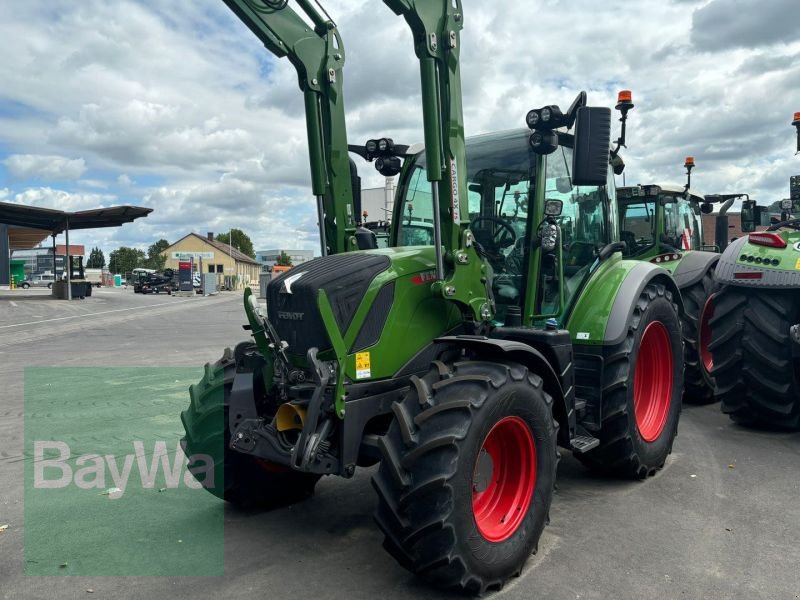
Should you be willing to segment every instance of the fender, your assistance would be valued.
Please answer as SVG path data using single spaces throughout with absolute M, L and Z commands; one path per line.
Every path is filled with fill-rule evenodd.
M 433 340 L 437 343 L 452 344 L 495 359 L 502 354 L 510 359 L 523 364 L 542 378 L 545 390 L 553 399 L 553 414 L 559 424 L 558 440 L 562 447 L 570 448 L 570 441 L 575 434 L 576 417 L 574 407 L 574 386 L 570 385 L 568 391 L 564 392 L 560 378 L 551 364 L 541 352 L 527 344 L 515 340 L 489 338 L 481 336 L 459 335 L 441 337 Z M 573 367 L 571 361 L 568 367 L 571 372 Z M 568 373 L 571 382 L 572 373 Z
M 691 251 L 683 254 L 678 266 L 674 269 L 672 276 L 675 282 L 680 289 L 684 289 L 701 281 L 705 274 L 708 270 L 715 267 L 720 258 L 719 254 L 711 252 L 699 251 Z
M 674 280 L 667 271 L 650 263 L 639 263 L 639 265 L 630 271 L 614 300 L 604 336 L 604 345 L 615 345 L 623 342 L 628 330 L 628 325 L 633 316 L 636 305 L 636 301 L 648 284 L 653 283 L 661 283 L 672 292 L 674 300 L 678 306 L 679 313 L 683 314 L 684 310 L 679 288 Z
M 652 282 L 660 283 L 670 290 L 681 314 L 683 314 L 683 305 L 679 289 L 671 275 L 664 269 L 650 262 L 618 259 L 600 267 L 583 290 L 569 319 L 567 326 L 576 345 L 598 346 L 615 345 L 623 341 L 636 305 L 636 301 L 646 286 Z

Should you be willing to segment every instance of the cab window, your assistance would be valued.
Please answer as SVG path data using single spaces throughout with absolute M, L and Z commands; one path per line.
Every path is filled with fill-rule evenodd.
M 422 165 L 424 161 L 424 156 L 422 161 L 417 161 L 410 176 L 403 204 L 403 214 L 396 217 L 398 221 L 398 246 L 408 246 L 433 245 L 433 202 L 431 188 L 431 184 L 427 179 L 426 169 Z

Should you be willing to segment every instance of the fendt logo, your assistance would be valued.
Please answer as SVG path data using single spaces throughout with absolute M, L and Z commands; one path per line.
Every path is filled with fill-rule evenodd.
M 301 321 L 304 317 L 304 312 L 298 312 L 278 311 L 278 318 L 284 320 Z

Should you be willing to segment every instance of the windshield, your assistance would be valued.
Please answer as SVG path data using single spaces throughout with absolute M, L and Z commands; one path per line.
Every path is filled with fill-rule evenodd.
M 474 137 L 466 140 L 469 222 L 478 250 L 493 269 L 492 285 L 499 323 L 504 321 L 507 306 L 518 306 L 535 319 L 564 314 L 596 259 L 596 250 L 616 237 L 613 177 L 604 186 L 574 186 L 571 177 L 573 137 L 565 133 L 559 135 L 560 145 L 554 153 L 544 156 L 535 155 L 528 143 L 529 131 L 517 130 Z M 431 188 L 426 176 L 425 154 L 416 156 L 403 177 L 398 193 L 396 242 L 398 246 L 431 245 L 433 240 L 433 221 Z M 554 218 L 560 230 L 557 248 L 538 252 L 537 240 L 544 223 L 543 200 L 559 200 L 563 206 L 561 215 Z M 544 168 L 544 198 L 535 199 L 537 171 Z M 537 279 L 534 285 L 529 285 L 531 276 Z
M 625 256 L 638 256 L 654 246 L 656 238 L 656 198 L 650 197 L 648 198 L 638 198 L 620 203 L 621 215 L 621 241 L 626 242 Z
M 535 157 L 528 145 L 528 133 L 515 130 L 472 137 L 466 140 L 469 220 L 485 217 L 479 224 L 493 235 L 500 226 L 497 222 L 490 221 L 488 217 L 501 217 L 507 220 L 516 237 L 524 235 L 527 212 L 528 189 L 535 170 Z M 427 179 L 425 152 L 416 155 L 403 196 L 402 216 L 398 215 L 397 246 L 433 245 L 433 218 L 431 184 Z
M 698 206 L 682 197 L 668 196 L 661 196 L 664 207 L 664 242 L 677 249 L 690 250 L 702 250 L 702 232 Z

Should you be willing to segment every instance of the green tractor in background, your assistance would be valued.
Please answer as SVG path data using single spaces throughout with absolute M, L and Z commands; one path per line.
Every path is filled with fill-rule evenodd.
M 186 433 L 183 443 L 192 470 L 209 491 L 233 504 L 275 507 L 308 497 L 322 475 L 353 476 L 357 468 L 380 464 L 372 480 L 378 499 L 376 521 L 385 535 L 384 546 L 399 563 L 432 584 L 473 594 L 497 588 L 520 572 L 529 555 L 536 550 L 552 501 L 560 446 L 570 450 L 589 468 L 623 477 L 644 478 L 659 471 L 671 451 L 679 420 L 683 372 L 679 289 L 662 266 L 622 258 L 612 175 L 609 164 L 611 110 L 588 106 L 583 92 L 566 112 L 553 104 L 527 113 L 527 128 L 474 137 L 466 162 L 459 66 L 463 12 L 460 0 L 383 0 L 411 29 L 421 74 L 424 152 L 380 138 L 355 147 L 347 145 L 342 94 L 343 43 L 333 22 L 306 0 L 296 0 L 304 19 L 284 0 L 224 0 L 273 54 L 291 59 L 304 95 L 313 191 L 317 198 L 323 256 L 293 268 L 269 283 L 265 316 L 248 289 L 244 296 L 251 339 L 226 352 L 190 390 L 190 406 L 181 414 Z M 384 176 L 400 174 L 388 248 L 378 248 L 372 232 L 356 228 L 354 215 L 359 215 L 358 176 L 348 150 L 368 158 Z M 214 464 L 212 472 L 198 472 L 198 463 Z
M 800 175 L 790 177 L 790 196 L 781 203 L 782 214 L 780 220 L 763 231 L 755 232 L 761 207 L 756 207 L 752 201 L 742 206 L 742 230 L 751 233 L 732 242 L 723 254 L 716 270 L 716 280 L 722 287 L 712 298 L 710 325 L 710 350 L 713 357 L 713 372 L 722 409 L 733 421 L 746 425 L 785 429 L 800 429 L 800 219 L 791 214 L 800 210 Z M 797 151 L 800 152 L 800 113 L 795 113 L 792 124 L 797 130 Z
M 680 291 L 683 302 L 684 376 L 684 400 L 696 404 L 712 403 L 715 399 L 713 380 L 710 373 L 712 363 L 708 345 L 708 330 L 706 308 L 709 298 L 714 290 L 714 271 L 719 258 L 718 247 L 704 245 L 702 214 L 710 214 L 713 208 L 712 202 L 725 202 L 719 212 L 723 215 L 733 200 L 716 196 L 701 196 L 691 192 L 691 173 L 695 165 L 694 157 L 687 156 L 684 165 L 688 179 L 684 186 L 660 184 L 625 186 L 617 189 L 620 230 L 620 239 L 627 245 L 623 253 L 625 258 L 656 264 L 670 273 Z M 621 114 L 621 133 L 612 152 L 612 164 L 618 176 L 625 168 L 618 151 L 625 146 L 627 113 L 634 107 L 630 90 L 620 91 L 616 108 Z M 723 226 L 727 236 L 727 220 Z

